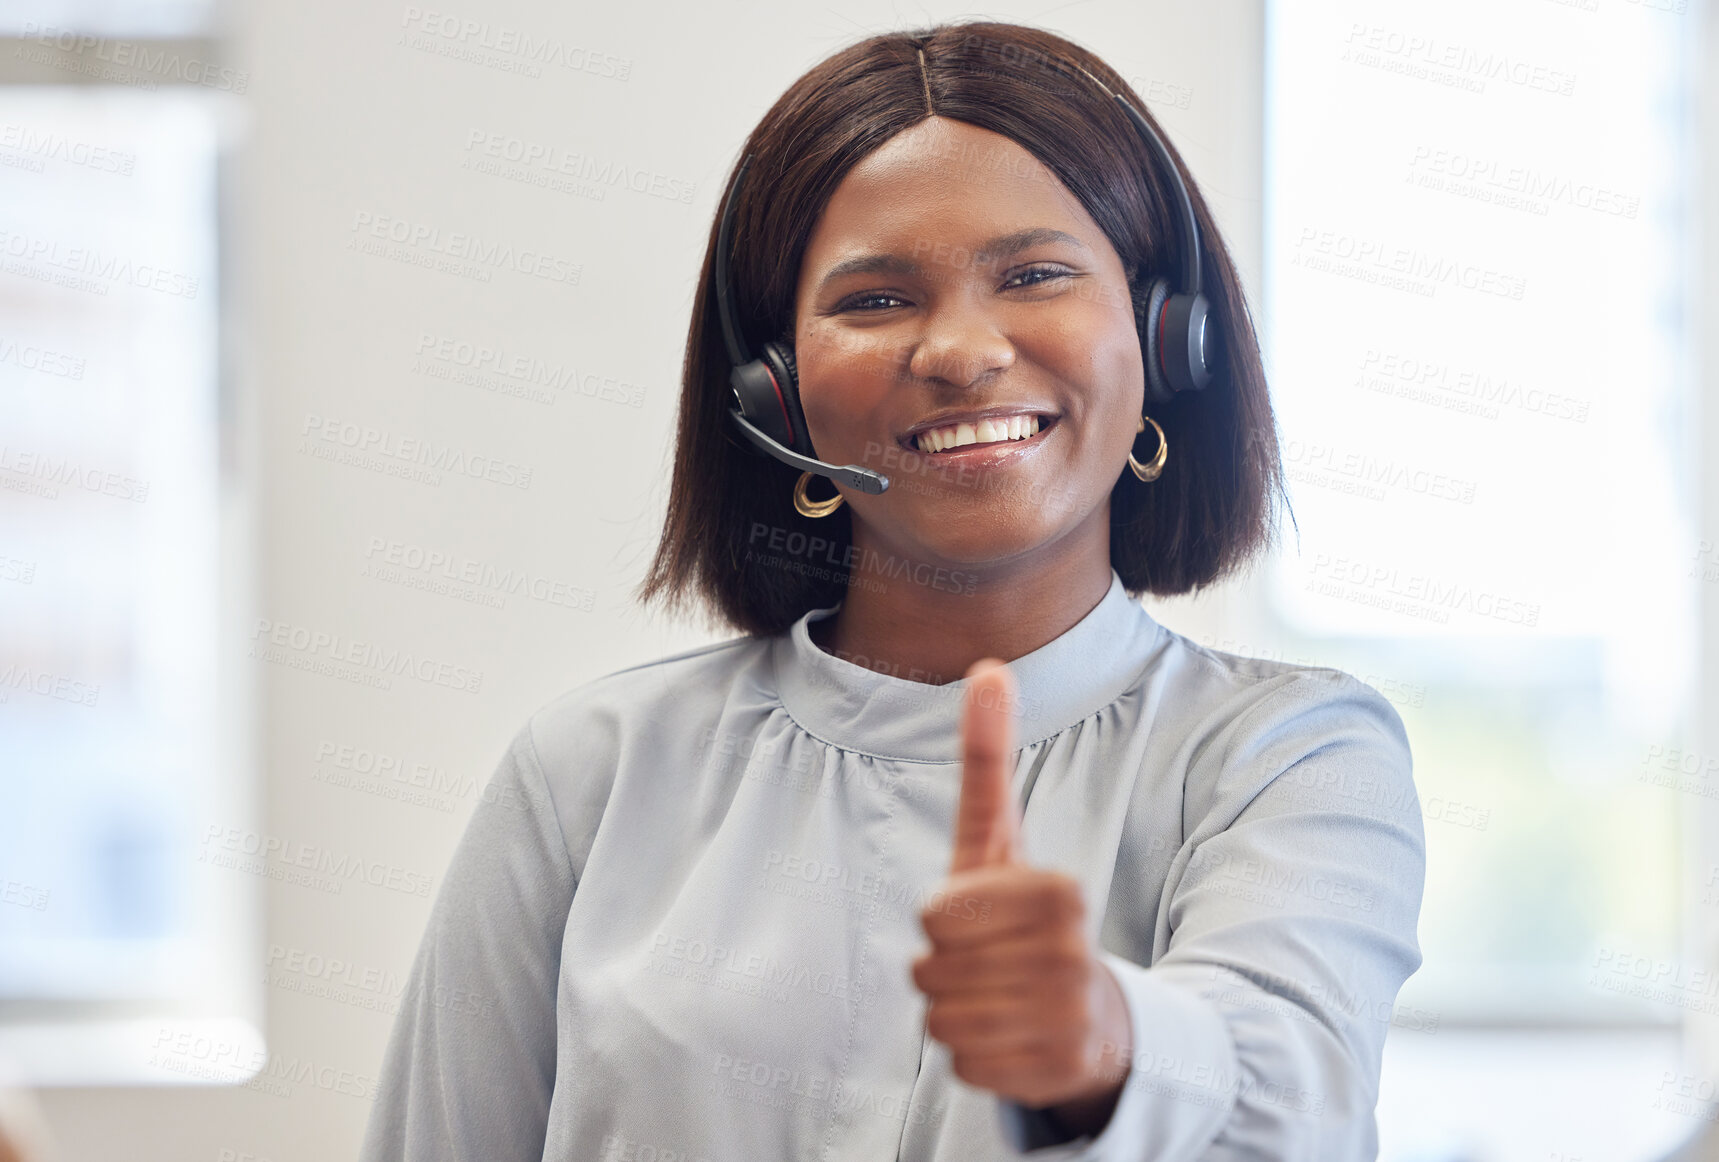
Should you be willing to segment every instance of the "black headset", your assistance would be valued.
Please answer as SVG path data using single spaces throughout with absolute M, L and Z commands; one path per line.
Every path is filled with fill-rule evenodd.
M 728 409 L 741 434 L 763 453 L 795 468 L 828 477 L 870 494 L 880 493 L 889 487 L 888 477 L 858 465 L 835 466 L 816 458 L 799 399 L 796 363 L 791 345 L 775 341 L 764 342 L 760 358 L 752 358 L 735 322 L 729 298 L 729 257 L 736 198 L 752 158 L 744 156 L 726 199 L 718 235 L 714 267 L 715 296 L 731 365 L 730 383 L 737 405 Z M 1141 112 L 1121 94 L 1111 94 L 1127 113 L 1172 181 L 1180 230 L 1179 291 L 1164 277 L 1152 278 L 1134 304 L 1137 326 L 1142 338 L 1148 397 L 1165 404 L 1179 392 L 1202 390 L 1210 384 L 1218 356 L 1217 337 L 1208 328 L 1209 305 L 1201 290 L 1201 258 L 1199 234 L 1190 195 L 1163 141 Z

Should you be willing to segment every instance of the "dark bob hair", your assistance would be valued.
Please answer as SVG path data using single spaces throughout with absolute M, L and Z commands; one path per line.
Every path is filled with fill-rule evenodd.
M 1074 66 L 1078 65 L 1152 115 L 1127 82 L 1093 53 L 1047 31 L 1007 23 L 965 22 L 870 37 L 823 60 L 790 86 L 751 133 L 740 153 L 754 159 L 736 204 L 731 272 L 736 320 L 754 353 L 770 337 L 792 344 L 796 287 L 805 248 L 825 205 L 850 169 L 885 142 L 935 113 L 1007 136 L 1037 158 L 1076 196 L 1119 254 L 1136 297 L 1145 278 L 1159 272 L 1174 281 L 1178 240 L 1172 192 L 1160 175 L 1160 164 L 1123 110 Z M 711 284 L 721 205 L 719 198 L 696 294 L 685 359 L 673 475 L 662 538 L 637 596 L 678 608 L 694 595 L 725 622 L 752 636 L 780 633 L 808 611 L 844 600 L 850 571 L 839 564 L 851 543 L 851 505 L 818 520 L 800 516 L 791 502 L 797 471 L 753 451 L 728 420 L 730 368 Z M 1228 577 L 1276 540 L 1275 500 L 1284 493 L 1277 434 L 1257 339 L 1235 268 L 1200 193 L 1172 148 L 1192 200 L 1202 240 L 1204 285 L 1224 357 L 1210 386 L 1147 409 L 1164 430 L 1171 453 L 1158 480 L 1144 485 L 1124 466 L 1111 495 L 1110 561 L 1131 594 L 1179 595 Z M 819 547 L 809 569 L 791 569 L 748 548 L 759 529 L 783 530 Z M 1156 446 L 1149 426 L 1135 454 L 1149 460 Z

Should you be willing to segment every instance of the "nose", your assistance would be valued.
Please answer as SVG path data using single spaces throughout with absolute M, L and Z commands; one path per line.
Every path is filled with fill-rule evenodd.
M 994 319 L 988 312 L 974 304 L 946 300 L 926 315 L 924 330 L 913 350 L 908 367 L 913 376 L 923 380 L 940 380 L 958 387 L 965 387 L 988 375 L 1012 366 L 1015 356 L 1013 344 L 998 328 Z

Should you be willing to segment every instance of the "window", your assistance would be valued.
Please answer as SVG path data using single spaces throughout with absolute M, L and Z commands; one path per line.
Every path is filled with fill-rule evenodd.
M 1685 351 L 1689 19 L 1660 4 L 1549 0 L 1535 4 L 1388 5 L 1322 0 L 1268 7 L 1263 330 L 1296 518 L 1265 588 L 1288 650 L 1359 675 L 1393 700 L 1410 733 L 1428 844 L 1428 880 L 1420 928 L 1425 965 L 1401 992 L 1399 1010 L 1437 1019 L 1395 1022 L 1384 1082 L 1388 1099 L 1394 1060 L 1413 1071 L 1423 1109 L 1431 1086 L 1494 1085 L 1494 1105 L 1437 1103 L 1447 1133 L 1455 1110 L 1486 1121 L 1479 1154 L 1546 1157 L 1554 1144 L 1520 1128 L 1537 1116 L 1519 1086 L 1506 1098 L 1460 1043 L 1464 1026 L 1608 1027 L 1635 1046 L 1596 1071 L 1597 1053 L 1564 1039 L 1529 1065 L 1555 1086 L 1559 1068 L 1586 1069 L 1592 1115 L 1621 1150 L 1691 1130 L 1688 1118 L 1654 1119 L 1646 1060 L 1674 1068 L 1680 1005 L 1635 995 L 1630 965 L 1680 960 L 1681 816 L 1719 773 L 1676 769 L 1691 734 L 1702 563 L 1694 502 L 1691 366 Z M 1383 1158 L 1443 1156 L 1418 1127 L 1390 1121 L 1382 1103 Z M 1604 1136 L 1567 1140 L 1602 1157 Z M 1503 1041 L 1522 1064 L 1533 1040 Z
M 240 866 L 208 867 L 231 846 L 208 842 L 211 828 L 249 830 L 251 789 L 243 670 L 223 662 L 221 626 L 239 616 L 243 494 L 222 397 L 219 178 L 225 135 L 223 73 L 206 43 L 114 39 L 110 31 L 184 34 L 202 6 L 164 4 L 133 9 L 32 6 L 33 22 L 10 21 L 0 69 L 0 259 L 0 780 L 8 808 L 0 813 L 0 1048 L 36 1083 L 198 1080 L 147 1068 L 149 1046 L 167 1031 L 195 1030 L 233 1044 L 259 1044 L 260 986 L 239 970 L 256 932 L 262 884 Z

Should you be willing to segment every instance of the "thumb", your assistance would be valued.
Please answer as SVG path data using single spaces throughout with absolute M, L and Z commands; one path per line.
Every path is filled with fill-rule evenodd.
M 1012 708 L 1016 685 L 1011 671 L 999 659 L 987 658 L 974 663 L 966 673 L 967 689 L 962 718 L 962 783 L 956 815 L 952 873 L 990 864 L 1014 862 L 1017 856 L 1018 815 L 1010 784 L 1015 746 Z

